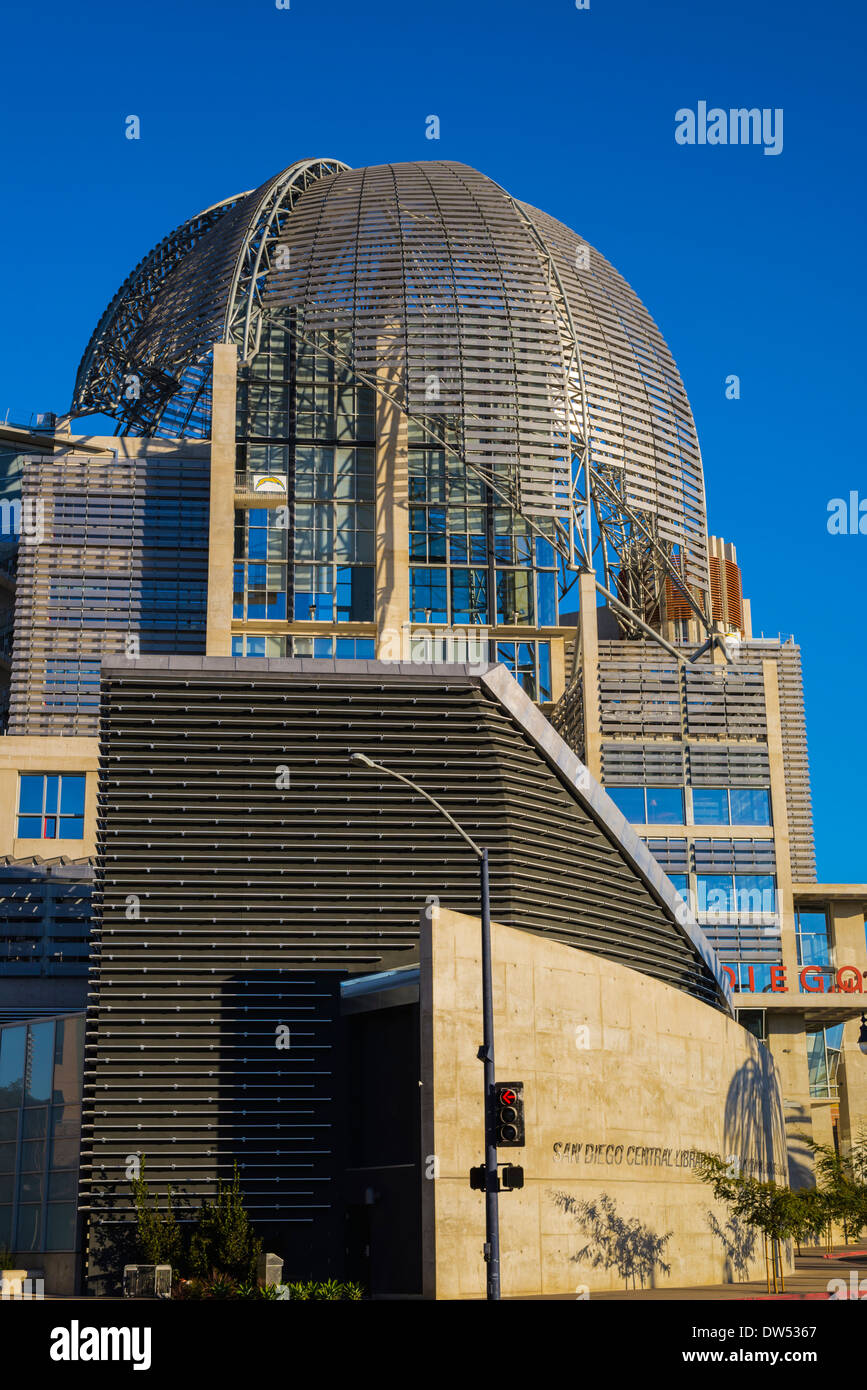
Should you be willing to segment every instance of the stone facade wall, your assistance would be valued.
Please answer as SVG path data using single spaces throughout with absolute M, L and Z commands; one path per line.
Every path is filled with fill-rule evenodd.
M 696 1149 L 736 1156 L 760 1176 L 787 1181 L 782 1103 L 771 1053 L 726 1014 L 628 968 L 536 935 L 494 924 L 493 934 L 496 1079 L 524 1082 L 527 1147 L 500 1150 L 500 1160 L 524 1165 L 525 1188 L 500 1194 L 502 1296 L 577 1295 L 647 1285 L 676 1287 L 760 1277 L 765 1269 L 760 1239 L 726 1228 L 728 1213 L 691 1171 Z M 469 1188 L 469 1168 L 483 1161 L 482 1065 L 476 1055 L 482 1036 L 479 920 L 435 907 L 421 922 L 422 1149 L 427 1169 L 439 1175 L 423 1184 L 423 1236 L 426 1295 L 441 1298 L 482 1297 L 484 1293 L 484 1195 Z M 614 1245 L 622 1222 L 631 1227 L 626 1259 L 616 1259 Z

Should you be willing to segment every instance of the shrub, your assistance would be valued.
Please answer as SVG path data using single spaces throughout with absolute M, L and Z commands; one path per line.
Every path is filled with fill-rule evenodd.
M 204 1201 L 199 1210 L 197 1224 L 190 1241 L 189 1258 L 193 1273 L 203 1278 L 213 1278 L 220 1274 L 229 1276 L 236 1281 L 251 1281 L 255 1280 L 257 1260 L 262 1248 L 261 1240 L 254 1233 L 243 1205 L 238 1167 L 236 1163 L 232 1183 L 218 1183 L 218 1195 L 215 1203 Z

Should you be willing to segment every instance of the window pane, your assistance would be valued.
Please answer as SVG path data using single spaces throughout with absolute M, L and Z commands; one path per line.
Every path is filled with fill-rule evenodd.
M 61 816 L 85 816 L 85 778 L 77 775 L 73 777 L 62 777 L 60 785 L 60 810 Z
M 24 1142 L 21 1146 L 21 1159 L 20 1172 L 30 1174 L 43 1172 L 45 1165 L 45 1141 L 43 1139 Z M 28 1200 L 36 1200 L 35 1193 Z
M 693 824 L 703 824 L 720 825 L 729 823 L 728 793 L 726 789 L 706 788 L 693 788 L 692 792 L 693 808 Z
M 759 1041 L 765 1041 L 765 1011 L 760 1009 L 737 1010 L 737 1021 Z
M 19 1105 L 22 1094 L 25 1065 L 27 1026 L 3 1027 L 0 1031 L 0 1105 L 4 1107 Z
M 698 908 L 700 914 L 719 912 L 729 913 L 733 910 L 734 896 L 732 878 L 726 875 L 699 875 L 697 879 Z
M 683 824 L 683 793 L 681 788 L 661 788 L 647 787 L 647 824 Z
M 49 1184 L 48 1195 L 49 1201 L 58 1201 L 75 1200 L 77 1196 L 78 1178 L 77 1171 L 73 1170 L 53 1172 L 49 1175 Z
M 555 571 L 541 571 L 537 575 L 538 611 L 537 621 L 539 626 L 553 626 L 557 624 L 557 580 Z M 548 544 L 539 539 L 536 544 Z
M 770 825 L 770 804 L 768 791 L 764 789 L 732 788 L 730 793 L 731 799 L 731 816 L 733 825 Z
M 452 622 L 477 625 L 486 622 L 487 612 L 487 574 L 484 570 L 454 569 L 452 573 Z
M 539 679 L 538 698 L 540 702 L 548 701 L 552 699 L 551 688 L 550 663 L 550 644 L 542 641 L 538 646 Z
M 628 821 L 634 824 L 643 824 L 645 815 L 644 789 L 640 787 L 615 787 L 606 789 L 609 796 Z
M 21 775 L 19 786 L 19 811 L 34 813 L 41 815 L 43 804 L 43 794 L 44 780 L 43 776 L 27 775 Z
M 46 814 L 56 814 L 58 807 L 59 785 L 59 776 L 55 775 L 49 775 L 45 777 L 45 803 L 44 807 Z
M 684 874 L 669 874 L 668 876 L 671 882 L 681 897 L 684 903 L 688 903 L 688 876 Z
M 48 1204 L 46 1216 L 46 1232 L 45 1249 L 49 1251 L 58 1251 L 73 1250 L 75 1246 L 76 1216 L 76 1207 L 74 1203 L 55 1204 Z
M 44 1200 L 44 1173 L 34 1169 L 33 1172 L 25 1172 L 22 1168 L 22 1175 L 18 1180 L 18 1202 L 39 1202 Z
M 14 1141 L 17 1137 L 19 1112 L 16 1108 L 0 1111 L 0 1142 L 9 1141 Z
M 744 913 L 771 913 L 776 910 L 775 895 L 775 879 L 773 875 L 736 875 L 734 880 L 738 911 Z
M 35 1251 L 41 1248 L 41 1205 L 21 1205 L 18 1212 L 18 1228 L 16 1242 L 16 1249 L 23 1251 Z
M 23 838 L 42 839 L 42 818 L 34 816 L 20 816 L 18 819 L 18 828 L 17 833 L 19 838 Z
M 53 1123 L 51 1147 L 49 1157 L 49 1166 L 53 1169 L 73 1168 L 77 1166 L 78 1158 L 81 1118 L 81 1107 L 68 1105 L 53 1107 Z
M 29 1025 L 27 1072 L 27 1081 L 25 1097 L 25 1104 L 44 1104 L 51 1100 L 53 1069 L 54 1035 L 54 1022 L 48 1022 Z
M 45 1139 L 47 1133 L 48 1119 L 48 1106 L 27 1109 L 23 1114 L 22 1139 L 27 1140 Z
M 83 1065 L 84 1033 L 84 1018 L 73 1017 L 57 1021 L 54 1055 L 53 1102 L 79 1103 L 81 1097 L 81 1081 Z

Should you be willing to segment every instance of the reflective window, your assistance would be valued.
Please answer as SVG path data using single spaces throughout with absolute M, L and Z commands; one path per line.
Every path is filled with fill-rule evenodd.
M 735 874 L 734 879 L 735 896 L 737 911 L 741 914 L 764 914 L 776 912 L 775 877 L 771 874 Z
M 729 972 L 733 982 L 733 988 L 736 992 L 749 993 L 771 993 L 771 967 L 779 962 L 759 962 L 746 960 L 726 961 L 724 968 Z
M 810 1092 L 813 1099 L 839 1099 L 839 1072 L 841 1060 L 843 1025 L 839 1024 L 807 1034 L 807 1046 Z
M 69 839 L 84 838 L 84 814 L 86 778 L 84 774 L 21 774 L 19 781 L 19 793 L 17 834 L 19 838 L 44 839 L 64 838 Z
M 41 1249 L 42 1217 L 42 1205 L 28 1204 L 22 1204 L 18 1206 L 17 1219 L 17 1231 L 15 1239 L 15 1245 L 16 1251 L 36 1251 Z
M 551 701 L 550 656 L 550 644 L 546 642 L 505 642 L 497 641 L 495 649 L 497 662 L 505 665 L 531 699 L 541 702 Z
M 27 1057 L 25 1079 L 25 1105 L 35 1105 L 49 1102 L 52 1097 L 52 1089 L 54 1058 L 54 1021 L 28 1025 Z
M 81 1118 L 81 1105 L 66 1105 L 52 1107 L 52 1124 L 49 1166 L 53 1169 L 65 1169 L 77 1167 Z
M 635 824 L 644 824 L 645 810 L 644 787 L 607 787 L 606 790 L 608 795 L 629 822 Z
M 688 905 L 688 876 L 685 874 L 668 874 L 669 879 L 684 902 Z
M 697 875 L 697 886 L 698 910 L 700 916 L 715 913 L 731 913 L 734 908 L 733 875 Z
M 766 1009 L 738 1009 L 735 1014 L 739 1023 L 759 1041 L 767 1042 L 766 1027 Z
M 255 620 L 285 620 L 287 615 L 286 603 L 288 542 L 288 508 L 282 507 L 256 508 L 235 511 L 235 550 L 233 618 Z
M 694 788 L 692 790 L 693 816 L 693 823 L 717 825 L 729 824 L 729 809 L 728 794 L 726 790 L 717 788 Z
M 448 617 L 447 571 L 412 567 L 410 574 L 410 616 L 412 621 L 426 623 L 447 623 Z
M 679 787 L 607 787 L 606 791 L 627 819 L 634 824 L 684 824 L 683 790 Z
M 683 790 L 678 787 L 648 787 L 646 790 L 647 824 L 684 824 L 683 798 Z
M 730 789 L 731 821 L 732 825 L 755 826 L 763 826 L 770 825 L 770 797 L 767 789 L 734 788 Z
M 770 824 L 770 807 L 769 792 L 765 789 L 741 788 L 716 788 L 692 787 L 693 823 L 713 825 L 751 825 L 761 826 Z
M 45 1248 L 49 1251 L 62 1251 L 74 1249 L 76 1241 L 76 1203 L 48 1203 L 46 1210 L 46 1233 Z
M 57 1020 L 55 1027 L 53 1091 L 51 1098 L 53 1102 L 78 1103 L 81 1097 L 85 1026 L 83 1017 L 77 1016 Z
M 775 876 L 771 874 L 704 874 L 697 877 L 698 912 L 700 916 L 724 913 L 729 914 L 737 912 L 740 917 L 775 914 L 777 909 Z
M 0 1028 L 0 1107 L 17 1106 L 22 1099 L 25 1067 L 27 1034 L 26 1025 Z

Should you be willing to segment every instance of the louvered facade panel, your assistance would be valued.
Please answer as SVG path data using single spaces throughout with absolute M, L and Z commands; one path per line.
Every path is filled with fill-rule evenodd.
M 209 470 L 207 460 L 158 456 L 118 461 L 76 456 L 59 461 L 35 456 L 25 461 L 23 492 L 42 508 L 43 542 L 19 546 L 9 733 L 91 735 L 97 732 L 100 662 L 107 656 L 142 654 L 204 652 L 208 561 Z
M 648 848 L 663 870 L 668 874 L 687 874 L 690 868 L 689 847 L 686 839 L 647 839 Z
M 659 742 L 651 744 L 631 743 L 603 743 L 602 748 L 602 766 L 604 785 L 684 785 L 684 761 L 683 750 L 680 745 Z
M 712 743 L 687 745 L 687 750 L 690 784 L 696 786 L 768 787 L 770 780 L 769 758 L 766 745 L 761 744 L 749 745 L 744 743 L 731 745 Z
M 760 840 L 715 838 L 711 839 L 697 839 L 693 842 L 696 872 L 700 874 L 727 873 L 773 873 L 776 868 L 775 852 L 773 839 Z

